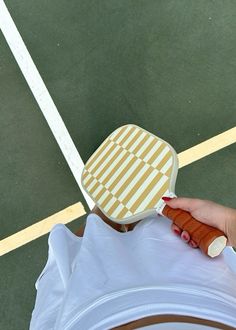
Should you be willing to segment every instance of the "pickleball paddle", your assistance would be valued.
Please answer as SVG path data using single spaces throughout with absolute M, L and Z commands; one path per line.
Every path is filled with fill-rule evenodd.
M 145 130 L 133 124 L 128 124 L 117 129 L 111 133 L 89 159 L 85 165 L 82 175 L 82 185 L 98 207 L 110 220 L 120 224 L 128 224 L 139 221 L 147 216 L 154 215 L 157 213 L 165 216 L 172 220 L 180 229 L 188 231 L 191 237 L 198 245 L 202 252 L 211 257 L 214 257 L 220 254 L 226 245 L 227 239 L 222 231 L 202 223 L 193 218 L 190 213 L 179 209 L 173 209 L 166 205 L 162 199 L 163 196 L 175 197 L 175 185 L 178 169 L 178 160 L 177 155 L 172 146 L 160 138 Z

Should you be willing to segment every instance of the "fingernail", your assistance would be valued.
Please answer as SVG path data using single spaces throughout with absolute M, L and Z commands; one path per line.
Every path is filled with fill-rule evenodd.
M 180 235 L 180 231 L 179 231 L 176 229 L 174 229 L 174 232 L 178 235 Z
M 188 239 L 188 238 L 185 234 L 181 237 L 183 237 L 183 239 L 187 241 Z
M 163 197 L 161 198 L 165 201 L 169 201 L 173 198 L 169 197 Z
M 194 248 L 198 247 L 197 246 L 197 244 L 191 240 L 189 243 L 190 246 Z

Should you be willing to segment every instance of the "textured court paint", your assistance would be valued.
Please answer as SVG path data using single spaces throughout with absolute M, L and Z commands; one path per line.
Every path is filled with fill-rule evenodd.
M 84 209 L 82 204 L 80 202 L 70 206 L 65 209 L 54 214 L 45 219 L 38 222 L 0 241 L 0 256 L 1 256 L 32 241 L 50 232 L 53 226 L 59 223 L 66 224 L 82 216 L 86 213 Z
M 178 2 L 172 0 L 166 1 L 101 1 L 71 1 L 69 6 L 67 0 L 61 0 L 57 7 L 53 1 L 42 0 L 41 2 L 24 0 L 17 2 L 13 0 L 6 0 L 7 5 L 40 72 L 57 106 L 74 142 L 78 141 L 80 154 L 85 162 L 112 130 L 126 123 L 134 123 L 148 130 L 170 142 L 179 153 L 234 126 L 236 119 L 236 96 L 234 92 L 236 60 L 236 44 L 235 36 L 236 22 L 234 18 L 235 6 L 234 2 L 227 0 L 224 4 L 219 1 L 201 1 L 185 0 Z
M 74 141 L 78 141 L 80 154 L 85 161 L 113 130 L 126 123 L 135 123 L 171 142 L 179 153 L 234 126 L 236 121 L 236 109 L 235 78 L 236 58 L 235 19 L 236 3 L 230 0 L 220 1 L 171 0 L 167 1 L 133 1 L 128 0 L 90 1 L 6 0 L 7 5 L 46 84 Z M 30 220 L 40 219 L 60 209 L 60 203 L 63 207 L 82 198 L 66 165 L 56 146 L 43 153 L 45 160 L 41 162 L 39 158 L 34 157 L 34 163 L 30 162 L 30 157 L 26 160 L 37 178 L 38 173 L 45 175 L 42 186 L 39 178 L 31 184 L 16 185 L 12 177 L 16 175 L 15 168 L 24 170 L 23 161 L 25 157 L 18 154 L 20 148 L 15 148 L 13 153 L 19 156 L 12 167 L 10 160 L 11 144 L 24 142 L 11 122 L 6 127 L 1 120 L 1 131 L 9 140 L 9 148 L 1 148 L 3 166 L 1 171 L 6 179 L 1 182 L 3 188 L 11 186 L 11 194 L 2 193 L 9 202 L 1 205 L 2 221 L 8 234 L 13 233 L 17 221 L 19 230 L 30 224 Z M 1 257 L 1 289 L 0 328 L 7 330 L 27 330 L 34 301 L 34 282 L 43 268 L 47 252 L 47 237 L 45 236 Z M 236 143 L 185 167 L 178 173 L 177 190 L 180 195 L 211 199 L 235 208 L 235 182 Z M 4 82 L 9 89 L 1 89 L 6 96 L 1 98 L 1 106 L 8 107 L 8 115 L 20 121 L 19 115 L 24 107 L 30 114 L 35 102 L 28 102 L 28 95 L 13 102 L 12 95 L 24 94 L 23 82 L 19 81 L 18 74 L 4 75 Z M 40 114 L 23 117 L 26 127 L 33 126 L 34 133 L 40 130 L 48 143 L 54 144 L 53 135 L 50 142 L 48 126 L 39 125 L 41 113 L 36 109 Z M 32 154 L 42 152 L 43 136 L 38 144 L 29 150 Z M 74 231 L 81 223 L 75 221 L 68 225 Z M 13 65 L 8 61 L 5 68 L 6 74 Z M 11 214 L 8 210 L 16 208 L 17 214 Z M 49 203 L 42 203 L 45 193 Z M 49 165 L 47 171 L 38 167 Z M 40 217 L 40 207 L 42 212 L 49 212 Z M 54 183 L 62 177 L 61 184 Z M 39 203 L 30 196 L 37 196 Z M 21 110 L 15 105 L 21 103 Z M 35 216 L 36 206 L 39 216 Z M 20 188 L 22 197 L 17 193 Z M 25 223 L 26 213 L 29 220 Z
M 84 164 L 75 146 L 63 121 L 46 87 L 29 53 L 17 29 L 3 0 L 0 0 L 0 27 L 4 36 L 32 92 L 59 146 L 74 176 L 76 181 L 80 188 L 91 210 L 94 205 L 94 203 L 84 190 L 81 184 L 81 180 L 80 179 Z
M 51 230 L 53 224 L 60 223 L 68 223 L 85 214 L 82 204 L 78 203 L 39 222 L 27 228 L 0 241 L 0 255 L 7 253 L 47 233 Z M 236 128 L 233 128 L 206 141 L 183 152 L 178 154 L 179 164 L 179 168 L 186 166 L 223 148 L 231 144 L 236 142 Z M 129 175 L 128 171 L 113 191 L 113 193 L 123 201 L 127 193 L 129 197 L 124 200 L 126 204 L 129 200 L 132 205 L 132 197 L 137 188 L 133 191 L 132 189 L 137 182 L 137 177 L 134 181 L 132 179 L 136 172 L 134 171 L 133 175 Z M 156 204 L 160 197 L 160 196 L 153 195 L 148 199 L 149 203 L 143 198 L 143 194 L 141 194 L 142 203 L 136 211 L 139 212 L 146 207 L 151 208 Z M 122 203 L 116 205 L 113 209 L 108 211 L 115 217 L 120 213 L 123 217 L 125 214 L 122 210 L 125 208 L 127 214 L 132 215 Z M 171 169 L 172 161 L 169 160 L 160 171 L 164 173 Z M 138 168 L 141 176 L 146 172 L 147 168 L 144 167 L 140 160 Z M 120 188 L 122 193 L 120 197 L 119 190 L 119 185 L 126 185 L 126 190 Z M 164 189 L 164 193 L 158 195 L 164 195 L 168 188 L 168 184 Z M 133 145 L 129 144 L 129 148 L 133 150 Z M 94 186 L 88 186 L 88 192 Z M 161 146 L 160 140 L 155 145 Z M 114 136 L 111 136 L 112 141 L 115 141 Z M 117 203 L 116 199 L 114 199 L 113 204 Z M 129 180 L 125 180 L 127 175 Z M 100 184 L 94 180 L 98 186 Z M 86 175 L 89 172 L 85 172 Z M 141 192 L 139 189 L 139 195 Z
M 179 164 L 180 168 L 190 164 L 217 151 L 230 145 L 234 143 L 236 143 L 236 127 L 232 127 L 234 128 L 228 130 L 201 143 L 178 154 Z

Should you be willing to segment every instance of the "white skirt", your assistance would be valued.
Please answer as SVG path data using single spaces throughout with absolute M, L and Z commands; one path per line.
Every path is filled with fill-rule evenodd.
M 220 256 L 212 259 L 202 254 L 199 249 L 192 249 L 171 232 L 170 228 L 171 222 L 166 218 L 161 217 L 145 219 L 137 224 L 133 231 L 122 233 L 116 231 L 105 223 L 95 214 L 88 215 L 84 236 L 80 238 L 76 236 L 62 224 L 56 225 L 49 235 L 49 252 L 47 264 L 36 282 L 37 295 L 30 326 L 30 330 L 78 330 L 106 330 L 145 317 L 155 315 L 166 315 L 170 314 L 191 316 L 219 322 L 236 328 L 236 254 L 231 247 L 226 247 Z M 146 328 L 148 329 L 178 329 L 177 325 L 167 323 Z M 203 326 L 194 325 L 191 329 L 204 329 Z M 184 330 L 184 323 L 179 327 Z

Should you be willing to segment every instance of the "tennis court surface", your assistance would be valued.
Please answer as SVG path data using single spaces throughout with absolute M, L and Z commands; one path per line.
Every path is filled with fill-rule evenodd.
M 118 127 L 130 123 L 140 126 L 170 142 L 178 152 L 181 162 L 176 188 L 178 195 L 210 199 L 231 207 L 235 207 L 236 177 L 236 95 L 235 91 L 236 53 L 236 3 L 232 1 L 198 1 L 190 0 L 178 1 L 70 1 L 62 0 L 58 1 L 0 0 L 0 96 L 1 104 L 0 137 L 1 159 L 0 163 L 1 215 L 0 247 L 1 255 L 0 299 L 0 328 L 7 330 L 14 329 L 23 330 L 28 328 L 35 297 L 34 284 L 46 261 L 48 229 L 53 221 L 64 221 L 72 231 L 78 228 L 85 220 L 89 207 L 78 183 L 81 164 L 74 162 L 80 156 L 83 164 L 108 135 Z M 69 149 L 67 141 L 73 141 L 75 148 Z M 68 156 L 69 162 L 64 157 L 62 151 Z M 68 137 L 63 130 L 63 126 L 68 131 Z M 71 166 L 76 173 L 72 174 Z

